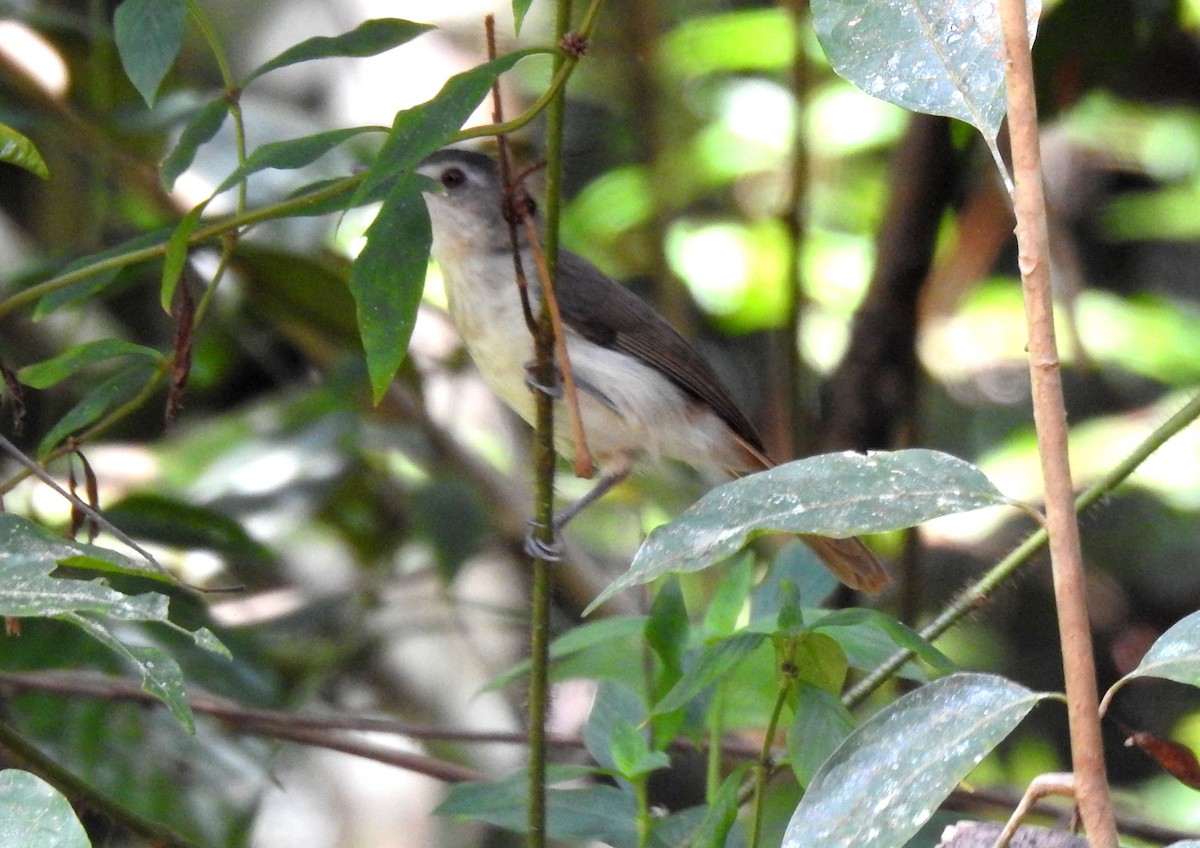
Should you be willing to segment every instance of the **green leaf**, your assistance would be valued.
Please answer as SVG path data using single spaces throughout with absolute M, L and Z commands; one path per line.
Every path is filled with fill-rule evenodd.
M 33 311 L 34 320 L 39 321 L 51 313 L 65 306 L 88 298 L 105 288 L 117 278 L 120 268 L 110 268 L 103 270 L 97 270 L 85 277 L 50 293 L 41 299 Z M 72 262 L 60 271 L 58 275 L 67 274 L 85 268 L 94 267 L 100 263 L 162 244 L 170 235 L 171 230 L 158 230 L 135 237 L 118 245 Z
M 217 187 L 213 194 L 218 195 L 231 188 L 251 175 L 266 169 L 293 170 L 305 167 L 347 140 L 366 133 L 381 132 L 379 128 L 366 126 L 345 128 L 322 132 L 303 137 L 265 144 L 252 151 L 246 162 L 238 168 Z
M 681 680 L 655 705 L 654 714 L 669 712 L 684 706 L 704 689 L 724 677 L 742 660 L 749 655 L 768 638 L 765 633 L 740 633 L 705 647 L 695 665 L 688 669 Z
M 1105 706 L 1120 688 L 1133 679 L 1144 677 L 1162 678 L 1200 688 L 1200 612 L 1195 612 L 1182 619 L 1160 636 L 1142 658 L 1138 666 L 1115 683 L 1104 697 Z
M 744 782 L 753 766 L 749 763 L 743 763 L 735 768 L 724 780 L 706 810 L 704 817 L 696 831 L 693 839 L 685 843 L 693 848 L 725 848 L 730 833 L 736 823 L 740 804 L 739 799 Z
M 646 616 L 616 616 L 575 627 L 553 641 L 549 647 L 549 657 L 556 666 L 564 659 L 596 646 L 643 635 L 647 620 Z M 501 688 L 530 671 L 530 661 L 523 661 L 499 676 L 486 687 L 485 691 Z
M 49 169 L 33 142 L 21 133 L 7 125 L 0 123 L 0 162 L 6 162 L 22 168 L 44 179 L 49 179 Z
M 166 191 L 171 191 L 178 177 L 191 166 L 198 149 L 213 138 L 219 130 L 229 112 L 230 101 L 222 95 L 211 99 L 195 112 L 183 130 L 175 146 L 162 162 L 160 169 L 162 183 Z
M 819 768 L 855 727 L 853 718 L 837 696 L 826 689 L 801 680 L 797 685 L 797 696 L 794 709 L 795 715 L 787 740 L 790 764 L 800 786 L 806 788 Z
M 420 176 L 408 172 L 397 182 L 366 233 L 366 243 L 353 265 L 350 281 L 351 292 L 355 299 L 358 323 L 374 399 L 377 404 L 383 397 L 406 353 L 421 297 L 432 237 L 428 214 L 420 194 Z
M 181 48 L 186 27 L 187 11 L 187 0 L 124 0 L 114 14 L 114 36 L 119 55 L 127 75 L 149 107 L 153 107 L 160 84 L 175 60 Z
M 613 750 L 618 726 L 623 723 L 633 726 L 640 725 L 646 717 L 645 706 L 640 696 L 626 685 L 612 680 L 602 680 L 598 686 L 589 718 L 583 734 L 583 740 L 588 751 L 601 767 L 613 773 L 619 773 Z
M 635 827 L 636 802 L 631 792 L 612 786 L 598 785 L 580 789 L 548 789 L 547 794 L 547 837 L 573 844 L 599 842 L 619 848 L 634 848 L 637 843 Z M 528 776 L 522 772 L 493 783 L 466 783 L 451 787 L 435 814 L 455 819 L 480 821 L 521 834 L 527 830 Z
M 670 580 L 664 583 L 655 598 L 645 630 L 646 642 L 663 663 L 663 672 L 658 679 L 659 691 L 664 692 L 678 680 L 682 673 L 682 663 L 689 632 L 687 612 L 678 581 Z
M 68 540 L 25 518 L 0 511 L 0 560 L 25 563 L 21 568 L 30 568 L 35 564 L 46 574 L 56 564 L 88 570 L 148 578 L 170 583 L 173 579 L 149 563 L 132 559 L 114 551 L 99 546 Z
M 17 376 L 24 384 L 37 389 L 45 389 L 75 375 L 82 369 L 90 365 L 120 357 L 139 357 L 154 363 L 161 362 L 162 356 L 159 351 L 120 339 L 110 338 L 83 343 L 69 348 L 51 359 L 21 368 Z
M 652 750 L 643 732 L 633 722 L 620 717 L 613 725 L 610 743 L 613 762 L 617 774 L 629 780 L 634 780 L 647 775 L 670 764 L 670 759 L 666 753 Z
M 526 15 L 532 3 L 532 0 L 512 0 L 512 8 L 514 20 L 514 34 L 519 35 Z
M 869 94 L 913 111 L 953 117 L 974 125 L 989 141 L 995 139 L 1006 111 L 1004 39 L 1001 30 L 997 0 L 965 4 L 960 0 L 928 0 L 919 4 L 909 0 L 879 0 L 867 4 L 853 0 L 814 0 L 812 7 L 813 24 L 819 41 L 836 72 Z M 1035 34 L 1041 2 L 1027 4 L 1030 42 Z
M 840 644 L 829 635 L 818 632 L 810 632 L 791 637 L 780 637 L 794 639 L 795 643 L 791 648 L 791 661 L 794 666 L 797 680 L 819 687 L 831 693 L 839 693 L 845 682 L 848 666 L 846 655 Z
M 821 616 L 810 624 L 813 631 L 837 630 L 842 629 L 859 631 L 872 630 L 884 634 L 890 642 L 885 649 L 889 653 L 898 647 L 911 651 L 919 658 L 941 673 L 951 673 L 957 670 L 955 664 L 944 654 L 914 630 L 878 610 L 864 609 L 847 609 L 827 613 L 814 612 Z M 833 633 L 833 637 L 851 654 L 850 648 L 858 642 L 852 638 L 847 640 L 844 633 Z M 857 667 L 865 667 L 856 662 Z
M 240 567 L 252 568 L 275 561 L 274 551 L 250 535 L 238 521 L 219 511 L 158 494 L 146 492 L 129 496 L 105 510 L 105 517 L 124 532 L 138 539 L 183 549 L 205 549 L 238 561 Z
M 38 447 L 38 454 L 43 455 L 72 433 L 94 422 L 111 409 L 134 396 L 146 386 L 156 372 L 156 367 L 143 358 L 138 358 L 121 367 L 116 373 L 99 384 L 87 394 L 43 437 Z
M 202 216 L 208 204 L 207 200 L 196 205 L 181 219 L 168 240 L 164 261 L 160 289 L 160 305 L 165 313 L 171 315 L 176 291 L 190 253 L 191 237 L 198 227 Z
M 718 584 L 704 612 L 703 632 L 709 637 L 723 637 L 731 635 L 736 629 L 753 587 L 754 577 L 754 561 L 752 556 L 747 555 L 738 559 Z
M 68 800 L 55 788 L 31 773 L 15 769 L 0 770 L 0 821 L 4 844 L 16 848 L 90 848 L 91 843 Z
M 391 18 L 367 20 L 352 31 L 334 37 L 321 36 L 310 38 L 289 48 L 253 71 L 242 83 L 243 87 L 264 74 L 280 68 L 310 60 L 337 57 L 366 57 L 379 54 L 403 44 L 436 27 L 432 25 Z
M 383 185 L 414 166 L 446 143 L 463 124 L 483 99 L 497 77 L 514 66 L 520 59 L 545 51 L 537 47 L 508 54 L 450 78 L 432 100 L 397 114 L 387 140 L 364 176 L 351 205 L 359 205 L 362 198 L 371 195 Z
M 965 776 L 1008 735 L 1043 696 L 1003 678 L 984 674 L 960 674 L 938 680 L 898 699 L 856 729 L 820 768 L 791 817 L 781 848 L 826 848 L 831 845 L 853 845 L 857 848 L 890 848 L 905 844 Z
M 787 9 L 775 8 L 746 9 L 709 15 L 698 15 L 682 22 L 663 37 L 660 44 L 660 62 L 669 75 L 681 79 L 693 78 L 714 73 L 746 71 L 781 71 L 790 67 L 797 48 L 796 27 Z
M 789 463 L 718 486 L 675 520 L 654 530 L 640 548 L 629 570 L 600 594 L 585 611 L 585 615 L 621 589 L 648 582 L 668 573 L 700 570 L 732 556 L 751 537 L 767 530 L 842 538 L 911 527 L 937 517 L 1009 502 L 975 466 L 949 455 L 929 450 L 826 454 Z
M 159 648 L 126 645 L 118 639 L 102 624 L 86 616 L 73 613 L 65 613 L 59 617 L 74 624 L 94 639 L 125 659 L 142 675 L 142 690 L 163 702 L 175 717 L 190 733 L 194 732 L 194 716 L 186 697 L 184 675 L 175 660 Z M 165 602 L 161 618 L 165 620 Z

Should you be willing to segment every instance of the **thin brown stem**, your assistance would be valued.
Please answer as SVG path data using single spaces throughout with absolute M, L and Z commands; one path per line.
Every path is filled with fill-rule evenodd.
M 1098 710 L 1098 698 L 1084 572 L 1068 456 L 1067 421 L 1053 321 L 1049 240 L 1044 197 L 1033 73 L 1024 0 L 1004 0 L 1000 5 L 1007 58 L 1008 115 L 1014 175 L 1014 203 L 1019 257 L 1026 313 L 1034 418 L 1044 481 L 1049 540 L 1063 658 L 1077 802 L 1092 848 L 1117 848 L 1118 840 L 1106 775 Z

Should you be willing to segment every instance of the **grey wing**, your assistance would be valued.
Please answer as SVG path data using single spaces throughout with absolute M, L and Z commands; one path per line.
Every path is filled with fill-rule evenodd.
M 761 455 L 765 452 L 761 439 L 751 423 L 724 387 L 709 364 L 667 321 L 633 293 L 606 276 L 583 258 L 566 250 L 560 252 L 557 290 L 559 306 L 566 324 L 591 342 L 629 354 L 662 372 L 685 392 L 710 406 L 740 438 Z

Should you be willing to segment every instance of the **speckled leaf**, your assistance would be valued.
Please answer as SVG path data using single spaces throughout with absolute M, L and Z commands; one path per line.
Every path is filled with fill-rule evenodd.
M 31 773 L 15 769 L 0 770 L 0 845 L 24 848 L 90 848 L 91 842 L 68 801 L 57 789 Z
M 867 93 L 910 110 L 958 118 L 978 128 L 989 141 L 995 138 L 1006 111 L 1004 47 L 996 0 L 875 0 L 865 3 L 860 0 L 812 0 L 813 23 L 818 38 L 836 72 Z M 1031 43 L 1035 32 L 1040 2 L 1027 3 Z
M 898 699 L 855 730 L 818 770 L 790 821 L 781 848 L 827 848 L 832 845 L 852 845 L 856 848 L 894 848 L 905 844 L 957 785 L 1014 728 L 1043 696 L 997 675 L 960 674 L 938 680 Z
M 1131 680 L 1142 677 L 1155 677 L 1200 687 L 1200 612 L 1195 612 L 1179 621 L 1157 639 L 1136 668 L 1113 685 L 1105 697 L 1105 703 L 1125 684 Z
M 821 535 L 841 538 L 905 528 L 942 516 L 1009 502 L 976 467 L 952 456 L 927 449 L 892 452 L 828 454 L 792 462 L 718 486 L 675 520 L 654 530 L 640 548 L 628 572 L 611 585 L 589 606 L 590 611 L 620 589 L 647 582 L 669 572 L 701 570 L 734 554 L 753 535 L 768 531 Z

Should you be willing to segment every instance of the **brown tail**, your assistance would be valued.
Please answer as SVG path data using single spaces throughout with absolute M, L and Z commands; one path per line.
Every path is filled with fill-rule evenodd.
M 840 539 L 802 534 L 801 539 L 810 547 L 823 563 L 841 582 L 854 589 L 873 594 L 879 594 L 892 580 L 882 565 L 866 545 L 857 538 Z

